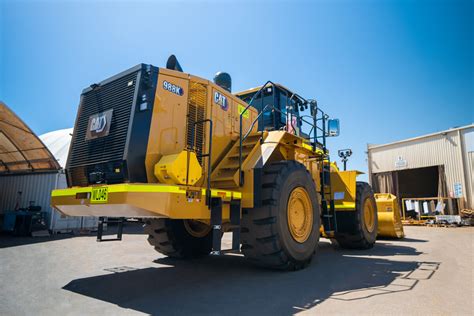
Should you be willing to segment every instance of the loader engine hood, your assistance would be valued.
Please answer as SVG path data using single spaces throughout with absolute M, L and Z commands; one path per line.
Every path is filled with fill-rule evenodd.
M 129 182 L 148 182 L 144 163 L 145 159 L 149 134 L 158 75 L 158 68 L 150 65 L 140 64 L 134 67 L 89 87 L 82 91 L 69 154 L 66 166 L 66 172 L 69 186 L 85 186 L 93 184 L 109 184 Z

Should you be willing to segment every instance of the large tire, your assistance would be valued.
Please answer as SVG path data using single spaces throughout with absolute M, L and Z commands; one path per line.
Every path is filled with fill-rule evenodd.
M 242 244 L 241 250 L 246 258 L 258 265 L 271 268 L 286 270 L 300 270 L 308 265 L 316 251 L 320 234 L 320 210 L 315 185 L 311 176 L 305 166 L 295 161 L 281 161 L 264 166 L 262 181 L 262 206 L 257 208 L 243 210 L 242 221 L 242 232 L 241 236 Z M 289 226 L 290 215 L 287 211 L 291 194 L 300 194 L 300 198 L 304 194 L 306 203 L 299 204 L 307 207 L 299 208 L 301 212 L 312 217 L 311 221 L 305 216 L 301 226 L 306 235 L 298 241 L 294 238 Z M 290 208 L 296 211 L 296 206 Z
M 212 249 L 212 232 L 209 228 L 209 232 L 204 231 L 201 237 L 194 236 L 190 233 L 185 225 L 185 220 L 157 219 L 147 219 L 144 229 L 145 233 L 149 234 L 148 241 L 155 249 L 157 251 L 167 256 L 175 258 L 190 258 L 208 255 Z
M 364 182 L 356 182 L 356 208 L 355 212 L 344 212 L 344 215 L 351 215 L 344 218 L 353 222 L 351 223 L 344 223 L 352 227 L 351 232 L 339 232 L 335 234 L 335 240 L 340 247 L 350 249 L 368 249 L 373 247 L 376 241 L 378 226 L 377 207 L 373 191 L 369 184 Z M 364 216 L 364 207 L 369 207 L 366 203 L 371 204 L 371 209 L 368 210 L 369 216 Z

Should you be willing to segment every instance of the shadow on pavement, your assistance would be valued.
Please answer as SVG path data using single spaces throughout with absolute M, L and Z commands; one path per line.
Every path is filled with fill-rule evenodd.
M 380 243 L 370 250 L 362 251 L 350 251 L 334 249 L 328 242 L 321 242 L 317 259 L 306 269 L 295 272 L 280 272 L 253 267 L 241 256 L 232 256 L 210 257 L 187 261 L 182 261 L 165 258 L 154 261 L 161 266 L 142 269 L 130 267 L 118 267 L 105 270 L 115 273 L 73 280 L 63 288 L 66 290 L 115 304 L 125 308 L 151 314 L 194 314 L 240 314 L 289 315 L 312 307 L 328 299 L 347 300 L 361 299 L 377 295 L 383 295 L 401 291 L 410 291 L 419 281 L 431 278 L 440 264 L 411 261 L 406 262 L 389 260 L 370 256 L 387 256 L 391 255 L 416 256 L 420 254 L 414 248 Z
M 50 236 L 40 237 L 15 236 L 7 233 L 0 233 L 0 249 L 5 248 L 20 246 L 24 245 L 33 244 L 58 240 L 66 239 L 74 237 L 78 237 L 80 235 L 75 235 L 71 233 L 63 234 L 58 234 Z
M 45 242 L 60 240 L 77 237 L 91 236 L 95 236 L 98 234 L 95 232 L 89 231 L 73 232 L 53 234 L 49 236 L 41 237 L 18 236 L 14 236 L 10 234 L 6 233 L 0 233 L 0 249 L 5 248 Z M 144 234 L 142 223 L 136 222 L 128 222 L 124 224 L 123 230 L 123 234 Z M 116 224 L 109 224 L 109 228 L 106 232 L 105 230 L 103 235 L 106 236 L 116 235 L 117 229 Z
M 402 242 L 428 242 L 428 240 L 423 239 L 419 239 L 404 237 L 406 238 L 401 239 Z
M 392 256 L 396 255 L 415 256 L 422 254 L 422 252 L 417 251 L 415 248 L 391 243 L 388 241 L 382 241 L 378 240 L 375 247 L 373 249 L 365 251 L 349 250 L 337 248 L 337 250 L 342 251 L 347 255 L 361 255 L 361 253 L 365 256 L 369 255 L 374 256 Z

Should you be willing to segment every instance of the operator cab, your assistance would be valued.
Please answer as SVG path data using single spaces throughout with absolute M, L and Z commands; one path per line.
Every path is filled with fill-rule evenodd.
M 239 98 L 248 103 L 254 98 L 251 105 L 260 113 L 263 109 L 264 112 L 260 118 L 259 125 L 259 130 L 286 130 L 296 135 L 308 138 L 308 135 L 304 135 L 301 128 L 303 123 L 300 119 L 303 110 L 308 108 L 308 102 L 298 95 L 278 83 L 271 85 L 267 85 L 263 91 L 257 95 L 261 87 L 251 89 L 236 94 Z
M 325 138 L 339 135 L 339 120 L 335 119 L 330 119 L 318 106 L 316 100 L 307 100 L 283 86 L 269 81 L 266 85 L 236 93 L 236 96 L 256 109 L 261 114 L 258 121 L 260 131 L 283 130 L 306 139 L 315 147 L 327 148 Z M 304 113 L 308 108 L 308 112 Z

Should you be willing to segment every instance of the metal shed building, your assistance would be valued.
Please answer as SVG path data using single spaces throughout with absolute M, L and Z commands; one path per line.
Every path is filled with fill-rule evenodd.
M 96 229 L 98 221 L 96 217 L 67 217 L 52 209 L 50 205 L 50 196 L 53 189 L 67 187 L 64 169 L 70 145 L 72 129 L 60 130 L 44 134 L 38 137 L 15 113 L 2 102 L 0 102 L 0 218 L 4 213 L 32 205 L 41 206 L 42 211 L 46 213 L 45 221 L 49 230 L 53 232 L 60 232 L 81 229 Z
M 392 193 L 398 196 L 400 200 L 407 198 L 444 197 L 456 199 L 459 208 L 465 208 L 474 209 L 473 193 L 474 185 L 474 124 L 451 129 L 435 133 L 382 145 L 368 145 L 368 159 L 369 179 L 376 192 Z

